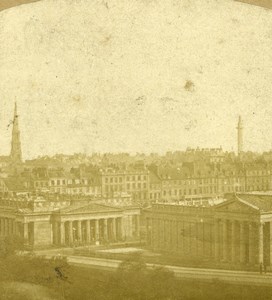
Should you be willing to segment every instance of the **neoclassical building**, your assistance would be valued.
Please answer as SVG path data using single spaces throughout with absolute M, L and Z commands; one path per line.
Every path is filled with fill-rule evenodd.
M 197 207 L 166 204 L 155 204 L 152 208 L 145 211 L 148 243 L 154 250 L 170 252 L 181 257 L 188 257 L 198 260 L 202 260 L 231 265 L 252 266 L 257 266 L 262 263 L 268 266 L 272 263 L 272 195 L 256 193 L 245 193 L 228 195 L 228 200 L 220 204 L 210 207 Z
M 29 197 L 25 198 L 15 197 L 17 198 L 0 201 L 0 237 L 11 235 L 17 235 L 23 237 L 25 244 L 32 247 L 53 245 L 60 246 L 86 245 L 95 244 L 102 244 L 120 241 L 138 240 L 139 236 L 140 225 L 139 223 L 140 209 L 132 206 L 126 207 L 116 207 L 93 202 L 83 203 L 79 201 L 75 204 L 64 200 L 48 201 L 39 197 Z

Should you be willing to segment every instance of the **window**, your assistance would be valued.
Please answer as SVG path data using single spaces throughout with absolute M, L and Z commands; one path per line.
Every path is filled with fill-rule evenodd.
M 105 183 L 108 183 L 108 178 L 106 176 L 105 181 Z
M 51 180 L 51 185 L 54 186 L 54 180 Z
M 139 174 L 138 176 L 138 180 L 141 180 L 141 176 Z
M 119 177 L 119 181 L 121 184 L 122 180 L 122 177 Z
M 60 180 L 57 180 L 57 185 L 60 185 Z

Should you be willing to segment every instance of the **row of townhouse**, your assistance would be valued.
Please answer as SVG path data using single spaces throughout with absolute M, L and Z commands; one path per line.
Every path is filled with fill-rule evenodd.
M 150 201 L 155 202 L 169 202 L 183 199 L 206 198 L 213 198 L 228 193 L 239 192 L 262 191 L 267 191 L 272 190 L 272 173 L 270 165 L 253 164 L 255 165 L 237 166 L 239 165 L 229 165 L 222 169 L 213 169 L 202 166 L 201 170 L 193 170 L 186 166 L 180 167 L 171 167 L 153 168 L 150 174 Z
M 13 186 L 18 190 L 73 195 L 84 195 L 97 197 L 105 199 L 121 198 L 125 195 L 129 195 L 134 203 L 142 204 L 152 202 L 167 202 L 190 199 L 203 198 L 212 198 L 220 196 L 226 193 L 239 192 L 262 191 L 267 191 L 272 189 L 272 175 L 271 166 L 266 164 L 238 165 L 239 164 L 220 165 L 218 168 L 208 164 L 201 164 L 197 166 L 194 164 L 184 164 L 179 166 L 139 167 L 120 168 L 115 167 L 100 169 L 96 167 L 89 168 L 85 167 L 73 169 L 69 172 L 59 169 L 48 169 L 44 168 L 36 169 L 23 173 L 19 179 L 9 178 L 2 179 L 0 182 L 0 192 L 5 193 L 14 189 Z

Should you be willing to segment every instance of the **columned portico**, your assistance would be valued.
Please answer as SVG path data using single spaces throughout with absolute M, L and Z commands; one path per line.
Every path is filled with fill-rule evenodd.
M 93 203 L 86 204 L 85 206 L 74 205 L 64 206 L 56 210 L 55 204 L 51 211 L 48 207 L 43 211 L 41 205 L 37 206 L 38 210 L 28 208 L 24 210 L 21 210 L 16 208 L 12 209 L 4 207 L 0 207 L 0 237 L 15 235 L 19 235 L 24 239 L 24 243 L 29 246 L 44 245 L 68 246 L 72 247 L 74 246 L 117 242 L 136 239 L 139 235 L 139 227 L 140 229 L 139 219 L 140 209 L 135 207 L 111 207 L 103 204 Z
M 57 245 L 69 245 L 71 246 L 76 245 L 96 243 L 96 244 L 105 242 L 122 241 L 123 239 L 123 221 L 121 216 L 116 218 L 108 218 L 94 219 L 67 221 L 63 220 L 59 221 L 55 221 L 53 224 L 53 243 Z M 24 235 L 25 239 L 28 239 L 28 223 L 24 223 Z M 132 237 L 132 231 L 131 233 L 131 239 Z

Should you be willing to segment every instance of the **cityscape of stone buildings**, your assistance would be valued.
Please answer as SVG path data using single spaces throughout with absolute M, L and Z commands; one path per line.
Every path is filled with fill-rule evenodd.
M 41 157 L 31 160 L 23 161 L 20 139 L 19 122 L 16 103 L 15 103 L 10 156 L 0 156 L 1 175 L 0 180 L 0 237 L 15 234 L 24 238 L 25 244 L 32 247 L 49 246 L 96 245 L 121 242 L 145 240 L 148 246 L 157 251 L 169 251 L 185 255 L 224 262 L 256 264 L 262 262 L 270 265 L 270 213 L 272 197 L 269 193 L 272 189 L 272 153 L 257 154 L 243 151 L 243 124 L 240 116 L 237 127 L 237 153 L 223 151 L 223 148 L 197 149 L 189 148 L 185 151 L 169 152 L 164 155 L 153 154 L 147 155 L 139 153 L 133 156 L 128 154 L 95 154 L 88 156 L 84 154 L 64 155 L 59 154 L 52 157 Z M 252 237 L 256 243 L 250 242 Z

